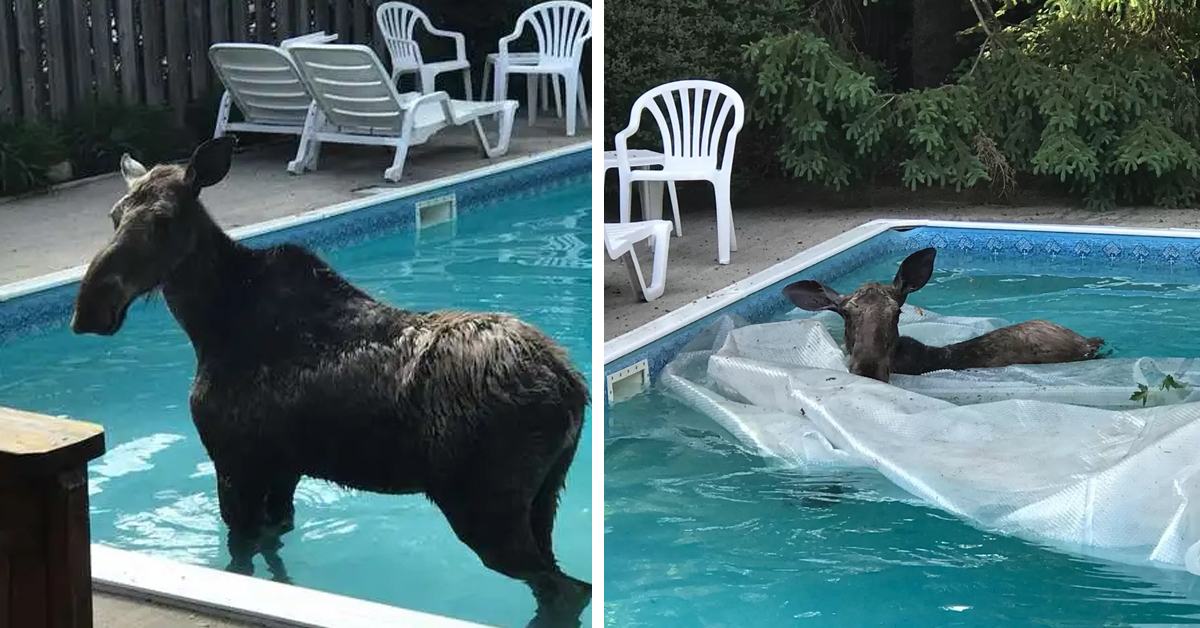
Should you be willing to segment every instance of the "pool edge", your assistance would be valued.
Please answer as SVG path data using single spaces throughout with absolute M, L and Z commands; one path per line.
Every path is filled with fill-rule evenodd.
M 235 619 L 288 627 L 299 626 L 321 628 L 373 628 L 392 625 L 437 628 L 476 628 L 484 625 L 457 619 L 292 585 L 246 576 L 97 544 L 91 544 L 94 590 L 121 596 L 151 599 L 172 606 L 218 614 Z

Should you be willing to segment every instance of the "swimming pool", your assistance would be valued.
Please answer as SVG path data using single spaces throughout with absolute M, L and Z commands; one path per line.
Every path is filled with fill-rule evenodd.
M 190 344 L 159 298 L 131 308 L 125 330 L 111 338 L 73 336 L 64 325 L 72 285 L 42 293 L 0 304 L 0 316 L 9 322 L 0 338 L 0 405 L 87 419 L 105 425 L 109 453 L 88 467 L 93 542 L 217 568 L 229 562 L 217 506 L 213 469 L 190 421 L 187 398 L 195 361 Z M 589 150 L 567 157 L 413 197 L 386 202 L 288 231 L 266 233 L 255 244 L 285 240 L 307 242 L 351 281 L 387 303 L 414 310 L 451 308 L 510 312 L 535 325 L 564 345 L 581 373 L 590 373 L 591 277 Z M 422 496 L 385 496 L 346 490 L 306 478 L 296 492 L 296 529 L 285 536 L 281 555 L 294 584 L 422 611 L 494 625 L 523 625 L 534 613 L 534 602 L 527 586 L 484 568 L 475 555 L 455 537 L 440 512 Z M 591 571 L 590 417 L 562 499 L 555 531 L 555 547 L 565 571 L 589 581 Z M 457 194 L 458 220 L 415 231 L 412 216 L 416 204 L 446 196 Z M 256 559 L 256 576 L 272 577 L 260 557 Z
M 913 502 L 879 473 L 858 469 L 805 470 L 770 461 L 739 442 L 707 416 L 654 388 L 625 402 L 611 405 L 606 414 L 606 619 L 621 625 L 778 625 L 802 623 L 825 626 L 890 625 L 903 616 L 905 625 L 1117 625 L 1200 622 L 1200 578 L 1189 573 L 1109 561 L 981 530 L 937 508 Z M 728 289 L 715 305 L 678 314 L 677 325 L 660 325 L 606 348 L 606 374 L 643 362 L 654 376 L 686 343 L 718 317 L 730 313 L 758 323 L 786 318 L 791 308 L 778 289 L 795 278 L 818 278 L 845 292 L 866 281 L 891 280 L 900 258 L 930 244 L 940 249 L 934 280 L 909 302 L 942 314 L 998 317 L 1016 321 L 1044 316 L 1088 335 L 1105 336 L 1114 356 L 1200 356 L 1192 315 L 1200 305 L 1200 243 L 1195 234 L 1123 234 L 1115 230 L 1014 230 L 1011 226 L 911 225 L 881 223 L 854 231 L 805 259 L 786 263 L 745 284 Z

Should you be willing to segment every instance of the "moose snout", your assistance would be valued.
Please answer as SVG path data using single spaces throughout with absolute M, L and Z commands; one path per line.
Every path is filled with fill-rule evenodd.
M 861 362 L 852 360 L 849 367 L 850 372 L 856 375 L 873 379 L 886 383 L 889 382 L 891 373 L 890 365 L 879 362 Z
M 77 298 L 70 325 L 73 332 L 77 334 L 91 333 L 101 335 L 113 335 L 120 329 L 129 300 L 118 285 L 111 281 L 89 281 L 85 279 Z

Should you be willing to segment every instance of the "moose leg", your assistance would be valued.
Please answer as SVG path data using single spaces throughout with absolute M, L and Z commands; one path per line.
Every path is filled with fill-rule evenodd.
M 249 474 L 231 474 L 218 469 L 218 496 L 222 518 L 229 528 L 228 547 L 232 559 L 226 570 L 249 575 L 253 573 L 253 557 L 257 550 L 265 515 L 264 502 L 268 484 L 262 478 Z
M 524 581 L 532 590 L 537 603 L 537 614 L 528 626 L 574 627 L 579 625 L 579 615 L 590 600 L 590 586 L 564 575 L 551 560 L 547 560 L 534 537 L 530 524 L 529 503 L 515 495 L 503 496 L 472 491 L 471 495 L 464 493 L 448 497 L 434 497 L 460 540 L 471 548 L 488 568 L 510 577 Z
M 301 475 L 288 473 L 276 476 L 270 483 L 266 497 L 266 516 L 265 521 L 266 525 L 275 529 L 279 534 L 283 534 L 294 529 L 294 494 Z

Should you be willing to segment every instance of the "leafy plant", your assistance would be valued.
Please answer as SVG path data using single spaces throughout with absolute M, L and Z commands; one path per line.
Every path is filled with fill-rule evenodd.
M 0 123 L 0 195 L 14 195 L 47 185 L 47 173 L 51 167 L 67 158 L 68 152 L 66 146 L 57 130 L 53 127 L 37 123 Z
M 1166 375 L 1158 387 L 1158 391 L 1181 390 L 1188 388 L 1189 384 L 1177 380 L 1171 375 Z M 1137 388 L 1130 398 L 1131 401 L 1141 401 L 1143 406 L 1146 406 L 1151 397 L 1155 393 L 1145 384 L 1138 384 Z

